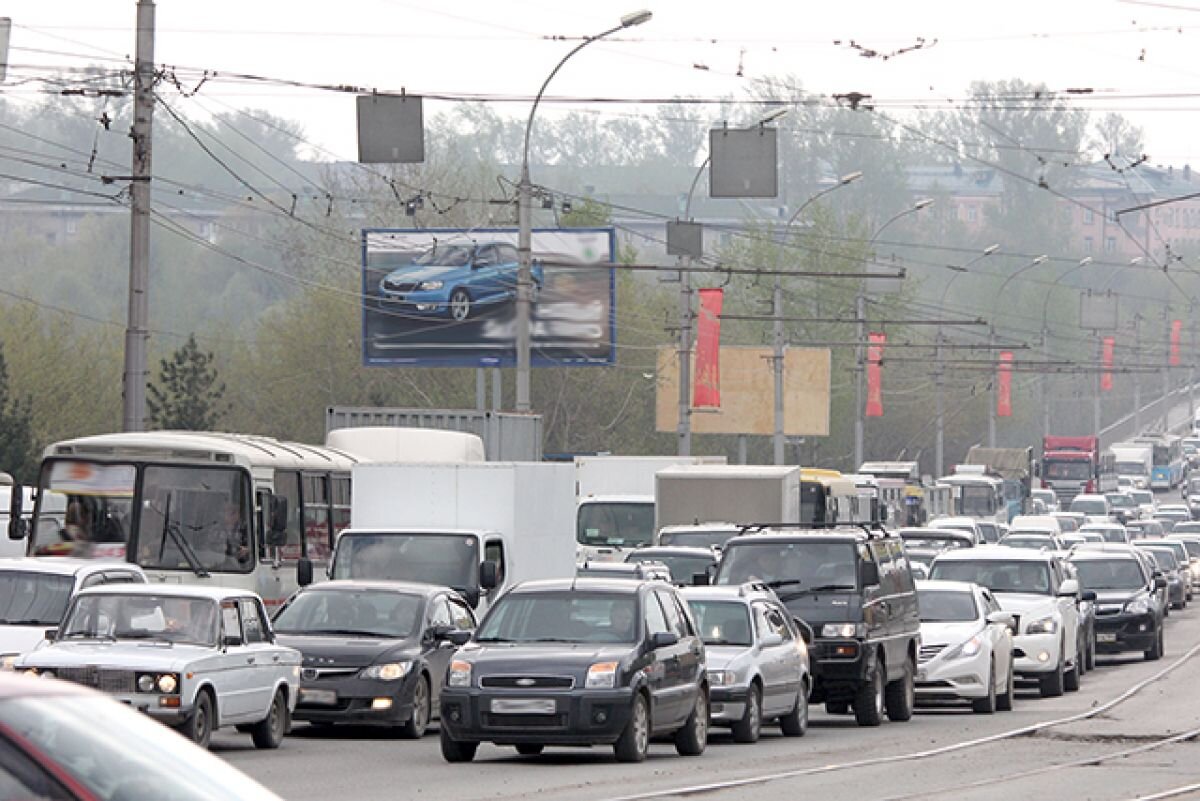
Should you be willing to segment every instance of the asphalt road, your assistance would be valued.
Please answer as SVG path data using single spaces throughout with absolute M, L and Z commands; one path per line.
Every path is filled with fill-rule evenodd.
M 1134 799 L 1200 782 L 1196 744 L 1189 740 L 1163 744 L 1162 740 L 1200 727 L 1200 603 L 1168 618 L 1166 656 L 1159 662 L 1142 662 L 1140 655 L 1102 660 L 1098 669 L 1084 676 L 1082 690 L 1056 699 L 1041 699 L 1034 690 L 1019 690 L 1015 711 L 979 716 L 964 708 L 920 710 L 911 722 L 868 729 L 857 727 L 849 716 L 830 716 L 814 708 L 812 728 L 804 739 L 786 739 L 769 729 L 757 745 L 734 745 L 726 731 L 717 729 L 702 757 L 680 758 L 669 743 L 653 744 L 649 760 L 639 765 L 616 764 L 609 749 L 551 749 L 539 757 L 519 757 L 514 750 L 482 745 L 474 764 L 448 765 L 441 759 L 435 725 L 422 741 L 403 741 L 377 729 L 345 728 L 323 733 L 299 723 L 278 752 L 256 752 L 245 735 L 221 732 L 214 737 L 213 750 L 287 799 L 455 799 L 603 799 L 637 797 L 650 793 L 679 798 L 680 793 L 730 799 L 794 798 L 849 799 Z M 973 741 L 1086 712 L 1095 717 L 981 743 Z M 1103 705 L 1169 668 L 1165 673 L 1110 709 Z M 968 744 L 945 754 L 935 751 L 957 744 Z

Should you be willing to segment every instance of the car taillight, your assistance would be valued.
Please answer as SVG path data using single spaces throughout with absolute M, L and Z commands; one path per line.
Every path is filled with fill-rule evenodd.
M 1089 479 L 1085 485 L 1084 492 L 1089 494 L 1093 493 L 1093 481 Z
M 1048 489 L 1049 485 L 1045 479 L 1041 479 L 1041 487 L 1044 489 Z

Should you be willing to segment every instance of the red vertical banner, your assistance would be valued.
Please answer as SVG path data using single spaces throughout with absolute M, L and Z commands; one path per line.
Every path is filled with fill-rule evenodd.
M 883 346 L 886 342 L 886 333 L 868 333 L 867 363 L 866 368 L 867 376 L 867 395 L 865 411 L 865 417 L 879 417 L 883 416 L 881 369 L 883 354 Z
M 1111 336 L 1103 337 L 1102 346 L 1102 369 L 1100 386 L 1102 391 L 1111 391 L 1113 387 L 1113 383 L 1112 370 L 1114 362 L 1114 354 L 1115 338 Z
M 697 408 L 706 407 L 720 407 L 719 351 L 720 347 L 720 318 L 723 302 L 723 289 L 717 288 L 699 289 L 699 311 L 697 325 L 697 343 L 694 375 L 693 406 Z
M 1180 350 L 1182 321 L 1177 319 L 1171 321 L 1170 336 L 1170 345 L 1169 366 L 1178 366 L 1180 363 Z
M 1012 417 L 1012 405 L 1011 388 L 1013 353 L 1009 351 L 1001 351 L 999 355 L 998 376 L 997 408 L 996 413 L 998 417 Z

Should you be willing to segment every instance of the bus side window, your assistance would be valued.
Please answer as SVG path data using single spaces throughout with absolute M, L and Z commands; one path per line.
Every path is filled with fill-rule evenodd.
M 286 543 L 276 551 L 277 557 L 287 560 L 296 560 L 304 554 L 302 525 L 303 511 L 300 501 L 300 474 L 296 471 L 277 471 L 275 481 L 275 494 L 287 500 L 288 517 Z M 265 512 L 269 517 L 269 509 Z
M 305 557 L 318 561 L 328 561 L 331 552 L 330 501 L 328 489 L 328 476 L 320 474 L 306 474 L 303 478 L 304 500 Z

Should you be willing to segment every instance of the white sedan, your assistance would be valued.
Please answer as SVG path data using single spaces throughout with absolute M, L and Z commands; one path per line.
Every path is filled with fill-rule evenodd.
M 917 588 L 921 620 L 921 642 L 915 691 L 917 701 L 969 700 L 975 712 L 988 713 L 1012 710 L 1014 691 L 1012 614 L 1001 610 L 999 604 L 987 589 L 972 583 L 956 581 L 917 581 Z
M 296 702 L 301 666 L 301 652 L 277 645 L 261 600 L 251 592 L 235 589 L 154 585 L 112 585 L 83 590 L 73 599 L 62 626 L 47 645 L 19 658 L 14 670 L 63 679 L 96 688 L 175 728 L 205 747 L 213 730 L 229 724 L 249 733 L 258 748 L 275 748 L 280 745 Z

